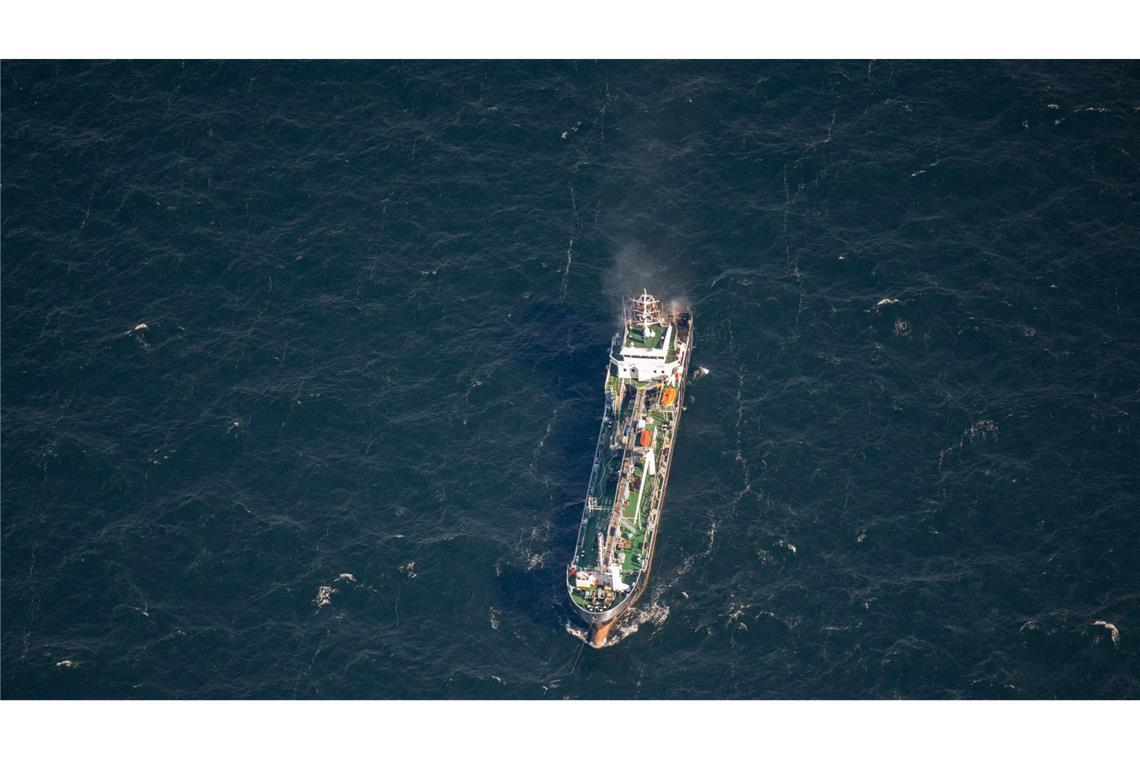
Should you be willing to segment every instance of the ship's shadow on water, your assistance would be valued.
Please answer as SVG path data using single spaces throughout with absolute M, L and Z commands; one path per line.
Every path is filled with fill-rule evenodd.
M 591 387 L 595 390 L 598 421 L 601 415 L 601 393 L 610 342 L 617 330 L 615 314 L 595 308 L 588 309 L 542 299 L 529 298 L 512 310 L 511 329 L 504 329 L 500 337 L 501 343 L 514 347 L 520 370 L 534 375 L 545 388 L 557 391 L 560 399 L 573 390 Z
M 497 568 L 495 582 L 496 606 L 503 610 L 512 612 L 525 621 L 543 628 L 554 630 L 560 626 L 560 617 L 565 618 L 570 611 L 564 608 L 565 595 L 561 593 L 562 583 L 560 568 L 552 565 L 532 570 L 513 565 L 504 565 Z
M 562 631 L 573 614 L 567 602 L 563 574 L 576 540 L 603 403 L 602 388 L 610 342 L 615 330 L 613 315 L 603 310 L 528 298 L 520 308 L 513 310 L 512 321 L 516 329 L 503 331 L 503 342 L 516 348 L 516 371 L 540 387 L 549 404 L 550 424 L 545 436 L 543 426 L 538 424 L 534 440 L 536 454 L 527 485 L 543 490 L 545 498 L 535 500 L 533 515 L 528 523 L 517 526 L 520 532 L 530 531 L 537 524 L 548 525 L 526 547 L 525 555 L 506 557 L 495 568 L 496 607 L 514 612 L 541 628 Z

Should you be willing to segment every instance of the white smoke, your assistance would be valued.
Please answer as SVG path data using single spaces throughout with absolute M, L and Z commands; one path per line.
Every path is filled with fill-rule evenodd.
M 686 273 L 675 257 L 659 250 L 651 250 L 639 242 L 625 241 L 618 244 L 612 265 L 603 275 L 603 293 L 612 303 L 616 318 L 620 319 L 623 307 L 627 307 L 630 298 L 646 290 L 672 308 L 687 307 L 689 303 Z

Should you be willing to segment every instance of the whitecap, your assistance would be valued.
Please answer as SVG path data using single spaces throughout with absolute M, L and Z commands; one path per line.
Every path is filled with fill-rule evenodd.
M 969 428 L 962 435 L 972 443 L 980 439 L 985 440 L 988 438 L 992 440 L 996 440 L 998 435 L 999 427 L 994 421 L 987 419 L 981 419 L 971 424 Z
M 1113 644 L 1118 646 L 1120 636 L 1118 628 L 1115 625 L 1103 620 L 1097 620 L 1092 623 L 1092 625 L 1105 628 L 1109 633 Z
M 788 549 L 793 555 L 797 553 L 797 549 L 795 545 L 785 540 L 782 539 L 775 544 L 780 547 Z
M 618 621 L 611 630 L 604 645 L 606 647 L 614 646 L 638 631 L 642 624 L 649 623 L 659 628 L 668 617 L 670 611 L 667 606 L 659 603 L 656 597 L 647 607 L 635 607 Z
M 568 634 L 582 642 L 586 642 L 588 637 L 588 629 L 577 626 L 571 621 L 567 620 L 565 626 L 565 630 Z

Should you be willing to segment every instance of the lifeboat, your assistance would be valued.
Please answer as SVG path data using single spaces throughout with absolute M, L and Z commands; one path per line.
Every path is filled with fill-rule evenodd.
M 675 387 L 669 386 L 664 391 L 661 402 L 663 406 L 671 406 L 676 399 L 677 394 L 677 390 Z
M 649 446 L 652 440 L 652 433 L 650 429 L 646 428 L 641 431 L 640 438 L 640 444 L 643 448 Z

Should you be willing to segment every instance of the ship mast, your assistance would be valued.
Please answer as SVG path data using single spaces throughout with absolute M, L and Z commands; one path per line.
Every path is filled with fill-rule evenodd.
M 643 330 L 661 322 L 660 303 L 643 288 L 643 295 L 632 298 L 633 306 L 633 313 L 630 326 L 640 326 Z

